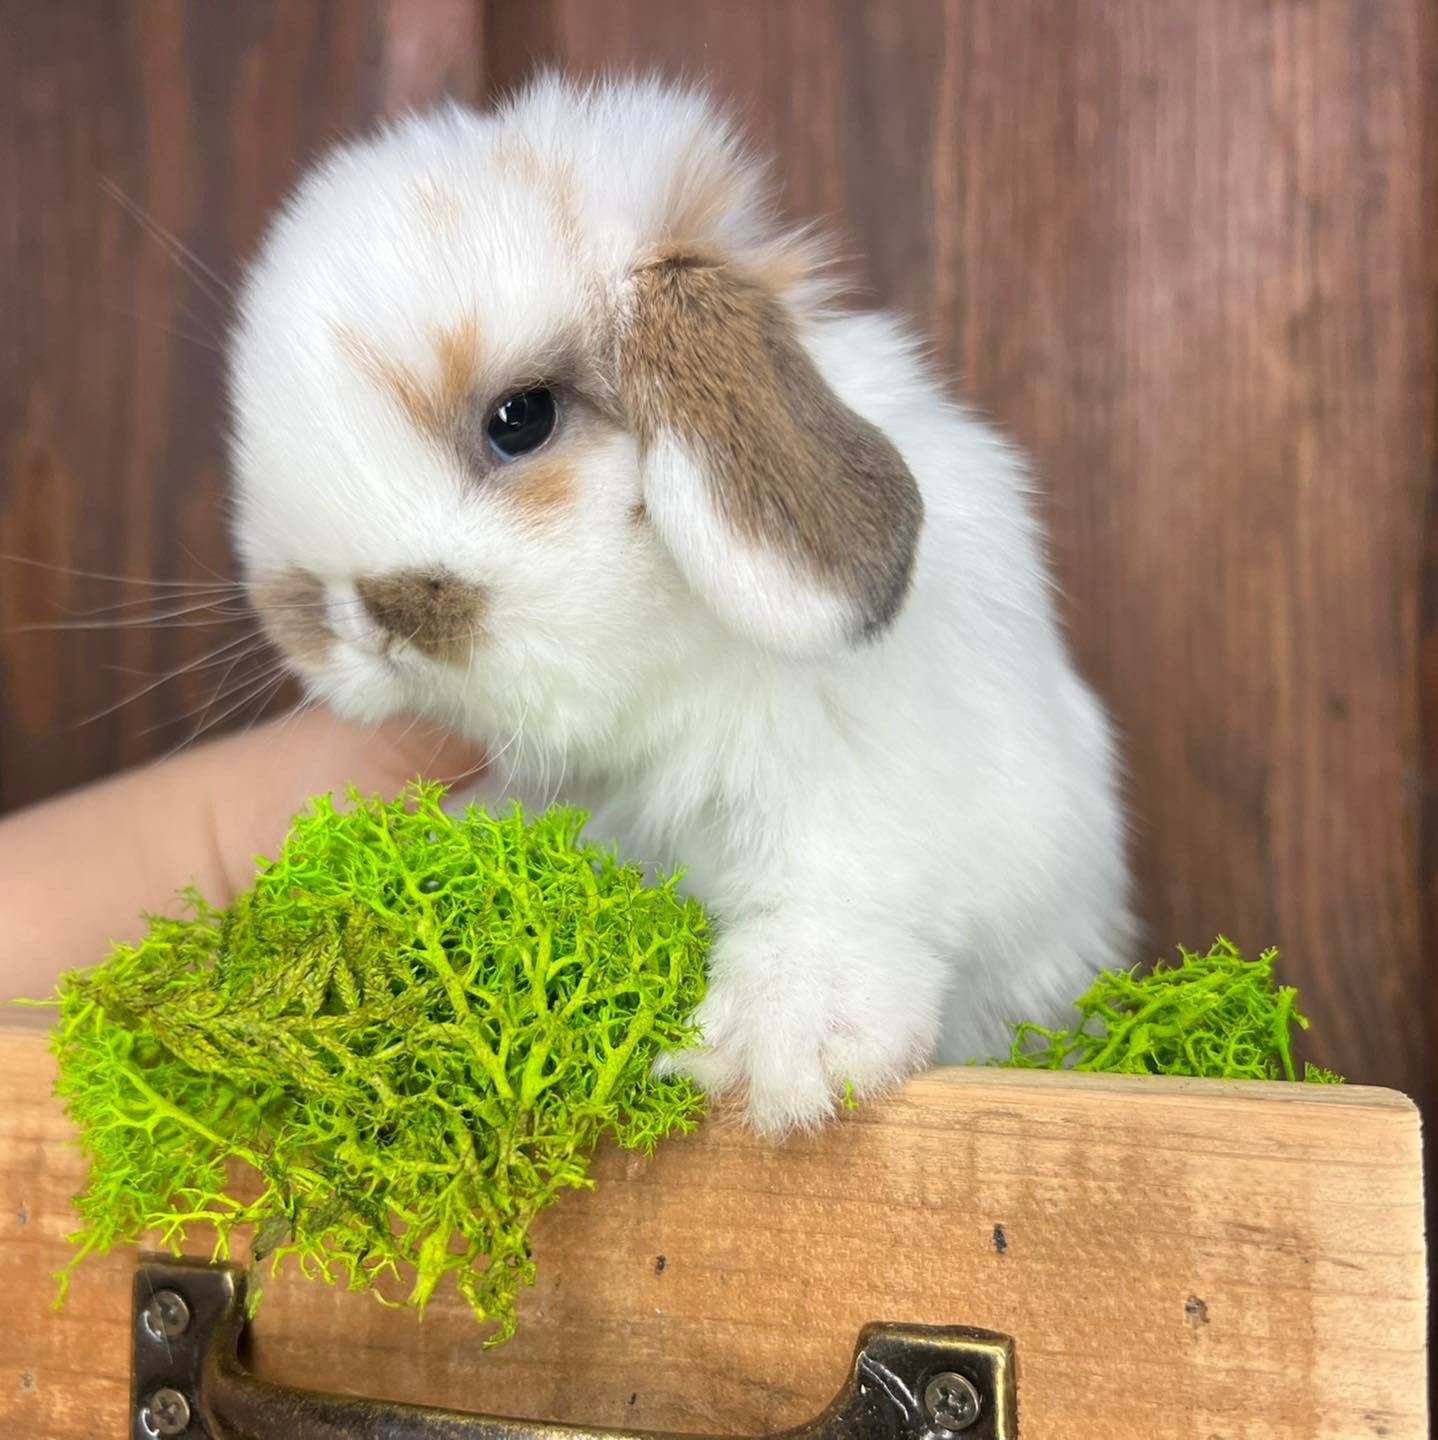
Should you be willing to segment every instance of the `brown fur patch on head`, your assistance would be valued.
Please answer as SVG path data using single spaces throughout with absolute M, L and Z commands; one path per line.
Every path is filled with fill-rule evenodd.
M 707 480 L 719 515 L 746 543 L 779 551 L 849 598 L 857 610 L 860 634 L 873 634 L 894 617 L 906 596 L 923 510 L 918 487 L 898 451 L 877 428 L 840 403 L 798 340 L 789 311 L 763 286 L 708 254 L 678 252 L 662 258 L 635 272 L 633 305 L 619 338 L 620 390 L 644 448 L 667 432 L 692 454 Z
M 442 234 L 452 229 L 458 218 L 459 208 L 454 196 L 444 191 L 434 179 L 426 177 L 417 181 L 415 187 L 421 209 L 427 222 L 436 233 Z
M 689 145 L 686 157 L 675 166 L 667 184 L 662 210 L 664 217 L 664 243 L 675 250 L 697 249 L 718 232 L 726 215 L 734 209 L 740 196 L 743 174 L 727 156 L 717 157 L 708 138 Z
M 506 477 L 502 494 L 509 507 L 526 521 L 541 523 L 555 519 L 570 505 L 576 488 L 576 476 L 573 464 L 556 455 L 539 455 L 528 461 L 515 465 Z
M 464 317 L 457 325 L 437 332 L 435 342 L 439 363 L 438 383 L 433 393 L 435 413 L 439 426 L 451 435 L 463 417 L 465 409 L 478 383 L 481 354 L 480 326 L 477 317 L 471 314 Z
M 408 643 L 430 658 L 463 664 L 472 651 L 475 635 L 484 615 L 485 599 L 483 589 L 444 572 L 403 571 L 363 578 L 356 582 L 356 590 L 367 612 L 393 642 Z
M 470 314 L 453 326 L 437 330 L 434 336 L 436 367 L 433 377 L 425 379 L 389 356 L 371 340 L 348 327 L 337 331 L 337 342 L 367 380 L 390 397 L 408 419 L 422 434 L 439 444 L 452 448 L 461 436 L 467 404 L 477 384 L 482 356 L 479 321 Z
M 295 568 L 260 577 L 251 584 L 250 597 L 269 638 L 286 656 L 305 663 L 318 664 L 325 660 L 334 639 L 327 623 L 323 582 L 308 572 Z
M 746 259 L 746 270 L 760 287 L 773 296 L 779 296 L 803 284 L 817 282 L 820 290 L 833 290 L 832 283 L 818 278 L 829 264 L 830 254 L 821 240 L 813 236 L 791 234 L 780 237 Z
M 758 161 L 730 151 L 718 150 L 708 138 L 694 142 L 669 179 L 662 209 L 664 218 L 657 259 L 679 255 L 695 259 L 706 256 L 716 265 L 726 258 L 714 250 L 715 237 L 723 235 L 726 218 L 745 209 L 768 209 Z M 813 231 L 784 231 L 775 227 L 768 239 L 744 253 L 744 274 L 776 297 L 813 277 L 827 262 L 827 248 Z
M 506 138 L 496 156 L 499 171 L 538 193 L 550 211 L 562 244 L 571 257 L 578 257 L 581 247 L 577 184 L 573 173 L 559 160 L 541 158 L 528 138 L 521 135 L 513 135 Z

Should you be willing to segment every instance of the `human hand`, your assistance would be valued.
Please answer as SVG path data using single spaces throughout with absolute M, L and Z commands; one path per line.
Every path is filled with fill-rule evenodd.
M 64 969 L 101 962 L 114 942 L 135 940 L 144 932 L 144 913 L 173 912 L 178 891 L 192 884 L 213 904 L 227 904 L 254 879 L 256 856 L 276 854 L 291 818 L 315 794 L 356 789 L 391 796 L 416 776 L 452 781 L 476 774 L 484 757 L 474 746 L 420 724 L 398 719 L 374 729 L 352 725 L 325 711 L 317 710 L 264 724 L 64 795 L 0 820 L 0 999 L 47 996 Z

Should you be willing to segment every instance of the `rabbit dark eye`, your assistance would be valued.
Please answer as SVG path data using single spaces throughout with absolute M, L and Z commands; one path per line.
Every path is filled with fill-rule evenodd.
M 536 449 L 545 443 L 553 432 L 557 419 L 557 408 L 554 396 L 548 388 L 538 387 L 511 396 L 501 402 L 492 413 L 487 423 L 488 440 L 495 451 L 503 460 L 511 460 Z

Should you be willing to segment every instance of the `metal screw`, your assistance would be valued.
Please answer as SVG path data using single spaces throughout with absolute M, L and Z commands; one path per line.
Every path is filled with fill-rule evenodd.
M 975 1386 L 963 1375 L 952 1372 L 945 1372 L 934 1376 L 925 1387 L 924 1399 L 930 1418 L 935 1426 L 946 1431 L 961 1431 L 973 1425 L 979 1417 L 981 1409 L 980 1395 Z
M 191 1313 L 188 1305 L 181 1295 L 171 1290 L 161 1290 L 154 1293 L 144 1308 L 143 1319 L 147 1330 L 156 1339 L 173 1339 L 183 1334 L 189 1328 Z
M 164 1387 L 155 1391 L 145 1403 L 141 1418 L 146 1427 L 157 1436 L 167 1437 L 180 1435 L 188 1428 L 191 1414 L 189 1403 L 182 1393 L 170 1387 Z

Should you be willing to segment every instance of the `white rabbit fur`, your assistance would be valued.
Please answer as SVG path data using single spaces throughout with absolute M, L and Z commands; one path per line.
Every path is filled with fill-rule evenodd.
M 1057 1017 L 1099 966 L 1127 962 L 1131 927 L 1116 760 L 1105 715 L 1066 654 L 1021 457 L 947 397 L 894 320 L 834 307 L 804 242 L 773 220 L 759 172 L 705 96 L 646 80 L 585 87 L 547 76 L 493 115 L 446 108 L 339 149 L 303 181 L 251 267 L 233 350 L 237 543 L 260 607 L 312 692 L 356 719 L 420 710 L 494 746 L 491 783 L 534 804 L 556 797 L 591 809 L 590 835 L 661 868 L 679 866 L 719 922 L 702 1022 L 707 1045 L 675 1061 L 769 1135 L 820 1122 L 845 1090 L 875 1094 L 932 1059 L 960 1060 L 1006 1049 L 1009 1019 Z M 917 483 L 925 512 L 905 601 L 871 639 L 857 638 L 845 603 L 779 547 L 734 540 L 695 469 L 663 434 L 646 447 L 616 413 L 613 365 L 637 267 L 677 242 L 764 277 L 834 395 L 890 438 Z M 385 375 L 438 386 L 435 337 L 458 328 L 482 350 L 476 397 L 535 382 L 577 346 L 604 397 L 543 450 L 546 478 L 568 484 L 558 503 L 527 503 L 525 458 L 477 477 L 463 456 L 423 435 Z M 482 587 L 486 602 L 465 663 L 418 655 L 393 634 L 382 644 L 355 594 L 357 577 L 430 566 Z M 263 582 L 301 572 L 317 580 L 319 643 L 298 644 Z M 661 533 L 666 523 L 699 538 L 683 556 Z M 364 336 L 361 365 L 339 336 Z

